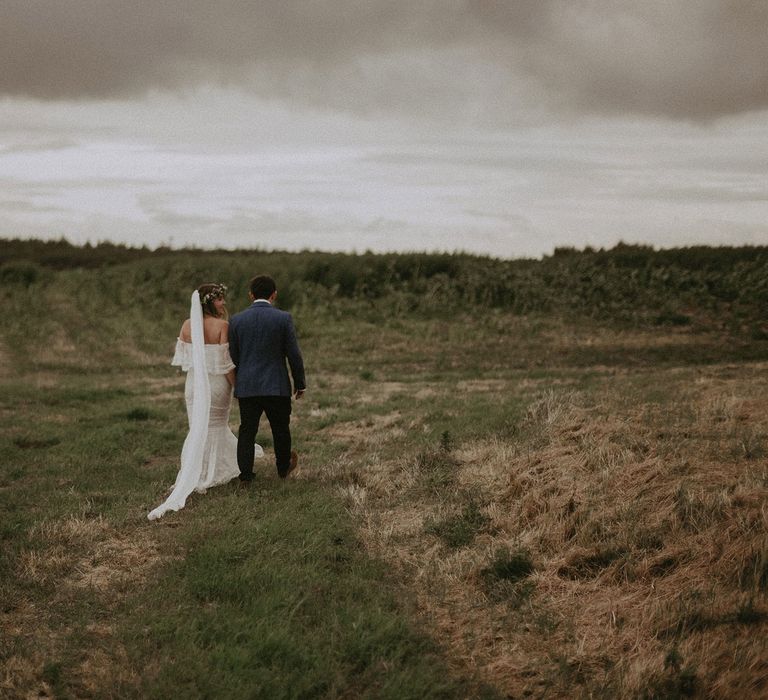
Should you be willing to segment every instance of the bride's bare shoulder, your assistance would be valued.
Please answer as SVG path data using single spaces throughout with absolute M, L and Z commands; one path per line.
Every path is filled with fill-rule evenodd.
M 219 329 L 219 343 L 223 344 L 228 342 L 228 334 L 229 324 L 227 320 L 223 319 L 216 319 L 220 322 Z
M 179 338 L 183 341 L 187 342 L 191 342 L 191 328 L 190 319 L 186 319 L 183 323 L 180 330 L 179 334 Z

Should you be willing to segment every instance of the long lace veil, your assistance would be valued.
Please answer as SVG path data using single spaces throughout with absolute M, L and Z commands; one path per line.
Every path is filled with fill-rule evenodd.
M 198 484 L 202 472 L 204 451 L 207 436 L 211 400 L 209 379 L 206 366 L 203 327 L 203 316 L 199 293 L 194 291 L 191 297 L 190 313 L 192 346 L 193 399 L 190 418 L 189 432 L 184 443 L 181 456 L 181 466 L 172 491 L 166 501 L 149 513 L 147 517 L 151 520 L 159 518 L 169 510 L 176 511 L 184 507 L 186 499 Z

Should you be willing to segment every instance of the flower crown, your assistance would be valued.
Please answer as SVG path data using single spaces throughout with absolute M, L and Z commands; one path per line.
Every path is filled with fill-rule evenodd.
M 227 287 L 222 284 L 216 284 L 214 288 L 201 297 L 201 304 L 207 304 L 211 302 L 215 299 L 220 298 L 225 296 L 227 291 Z

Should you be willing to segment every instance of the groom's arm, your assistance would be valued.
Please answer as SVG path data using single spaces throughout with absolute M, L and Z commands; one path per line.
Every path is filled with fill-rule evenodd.
M 285 352 L 291 371 L 293 379 L 294 389 L 298 398 L 303 394 L 306 389 L 305 373 L 303 360 L 298 343 L 292 318 L 289 314 L 286 319 L 285 330 Z

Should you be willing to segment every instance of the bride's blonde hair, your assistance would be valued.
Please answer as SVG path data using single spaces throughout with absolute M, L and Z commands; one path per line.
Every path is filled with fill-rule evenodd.
M 228 318 L 226 311 L 222 314 L 218 314 L 213 302 L 219 298 L 225 298 L 227 289 L 223 284 L 215 283 L 208 283 L 200 286 L 197 290 L 199 294 L 202 308 L 204 315 L 220 318 Z

